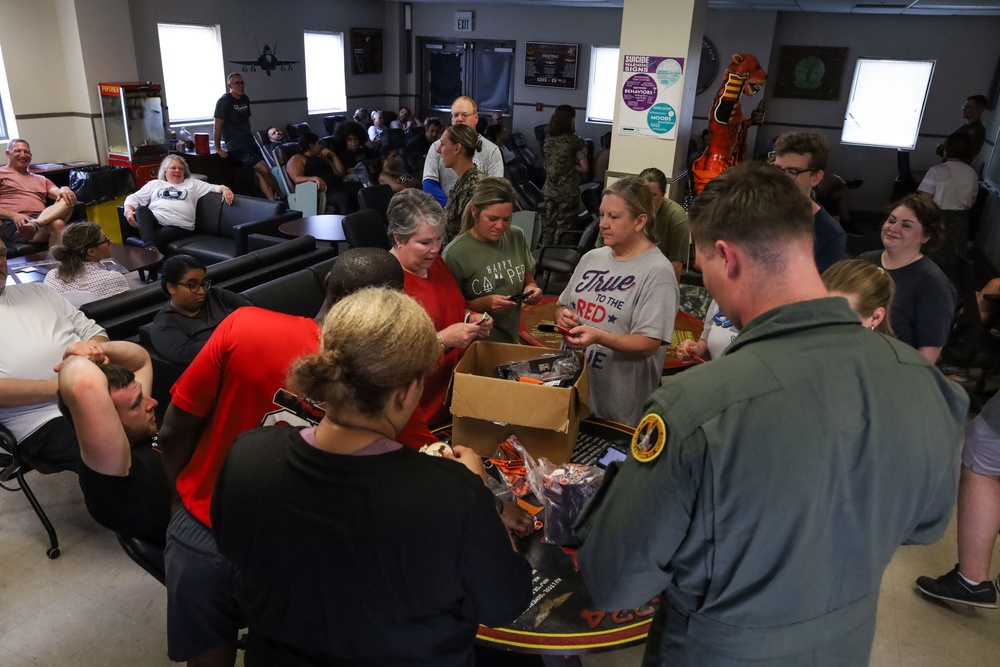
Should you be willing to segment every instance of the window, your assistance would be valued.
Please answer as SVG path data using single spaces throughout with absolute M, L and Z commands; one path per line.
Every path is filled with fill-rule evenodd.
M 184 123 L 203 122 L 213 120 L 216 102 L 225 91 L 225 74 L 221 44 L 221 32 L 219 26 L 186 25 L 178 24 L 158 24 L 158 30 L 165 91 L 169 109 L 170 124 L 175 126 Z
M 17 135 L 17 130 L 14 121 L 14 116 L 3 62 L 2 53 L 0 53 L 0 141 L 5 141 Z
M 312 115 L 339 112 L 345 112 L 347 108 L 346 93 L 344 46 L 343 33 L 304 32 L 304 49 L 308 114 Z
M 617 97 L 617 86 L 619 51 L 619 46 L 594 46 L 591 50 L 590 73 L 586 113 L 586 122 L 612 124 L 613 120 L 615 104 Z
M 935 65 L 935 61 L 912 61 L 858 58 L 842 133 L 842 143 L 847 144 L 911 150 L 915 147 Z

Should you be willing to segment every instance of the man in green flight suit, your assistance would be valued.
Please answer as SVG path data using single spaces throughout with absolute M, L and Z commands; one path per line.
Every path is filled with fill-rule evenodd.
M 585 541 L 578 553 L 579 567 L 596 604 L 603 609 L 635 608 L 658 594 L 662 600 L 647 640 L 646 664 L 682 666 L 775 665 L 868 665 L 881 577 L 898 545 L 936 541 L 948 523 L 956 492 L 956 451 L 968 406 L 967 396 L 910 347 L 862 327 L 845 299 L 829 297 L 813 262 L 810 200 L 777 168 L 750 164 L 731 168 L 708 184 L 691 209 L 690 220 L 706 286 L 741 333 L 720 359 L 688 370 L 653 393 L 633 441 L 632 456 L 614 471 L 579 529 Z

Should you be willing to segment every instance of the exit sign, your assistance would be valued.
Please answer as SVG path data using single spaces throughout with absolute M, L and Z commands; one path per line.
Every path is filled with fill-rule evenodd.
M 473 11 L 457 11 L 455 14 L 455 31 L 473 32 Z

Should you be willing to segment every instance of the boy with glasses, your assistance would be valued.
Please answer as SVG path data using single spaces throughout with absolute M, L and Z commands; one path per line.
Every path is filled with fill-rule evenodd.
M 846 244 L 846 232 L 829 213 L 813 199 L 813 190 L 823 178 L 829 155 L 829 146 L 825 138 L 815 131 L 789 133 L 781 136 L 776 140 L 774 151 L 768 156 L 771 163 L 792 179 L 798 189 L 811 199 L 814 221 L 814 244 L 813 253 L 820 274 L 845 256 Z

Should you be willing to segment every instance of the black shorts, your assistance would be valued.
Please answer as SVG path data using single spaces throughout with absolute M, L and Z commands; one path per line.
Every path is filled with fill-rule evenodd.
M 22 460 L 40 473 L 47 474 L 63 471 L 77 472 L 80 462 L 79 445 L 75 431 L 63 417 L 57 417 L 47 422 L 19 442 L 18 447 Z
M 236 643 L 239 631 L 246 625 L 235 594 L 237 575 L 235 566 L 219 553 L 212 531 L 182 507 L 175 513 L 168 526 L 165 554 L 166 582 L 168 601 L 168 657 L 175 662 L 188 661 L 216 647 Z
M 245 166 L 249 167 L 253 167 L 264 159 L 259 149 L 254 145 L 250 146 L 234 148 L 228 151 L 230 156 L 236 159 Z

